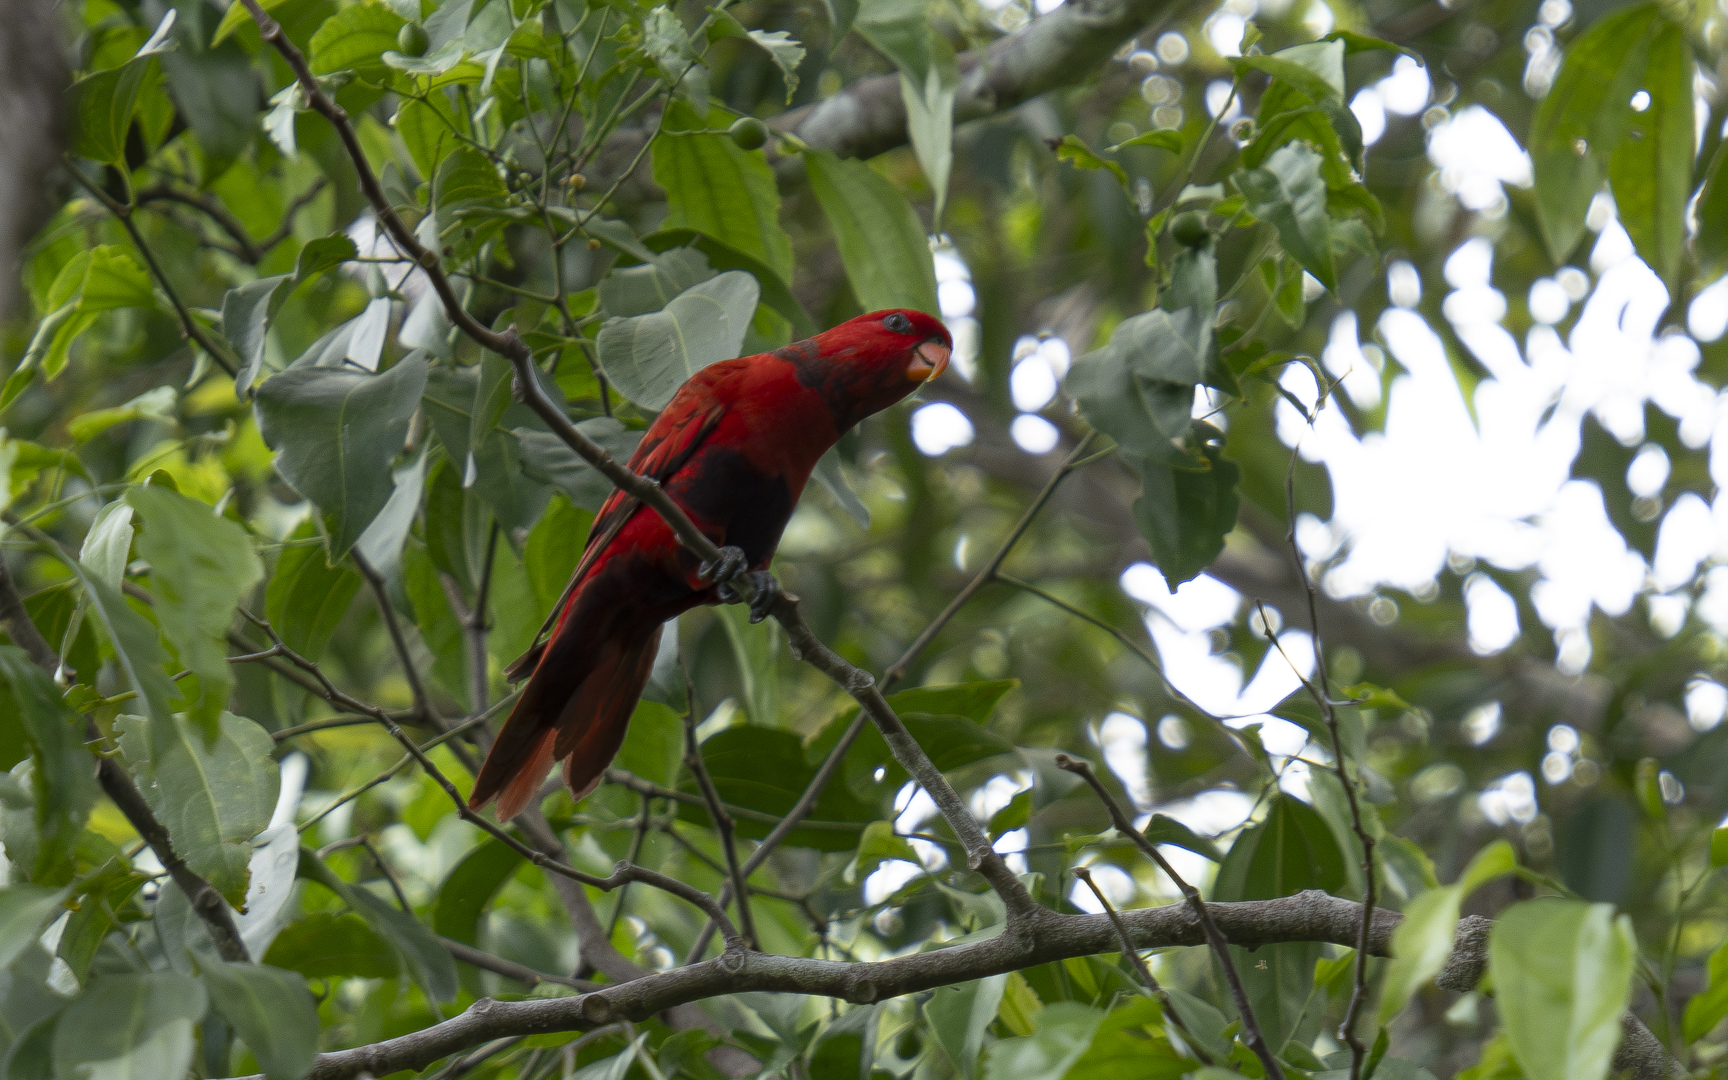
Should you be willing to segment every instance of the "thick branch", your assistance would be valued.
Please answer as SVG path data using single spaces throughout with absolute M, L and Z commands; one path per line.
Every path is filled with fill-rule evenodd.
M 955 123 L 989 116 L 1056 88 L 1079 82 L 1128 38 L 1180 6 L 1167 0 L 1070 0 L 1050 14 L 1039 17 L 1021 31 L 998 40 L 985 49 L 966 52 L 957 59 L 962 76 L 954 101 Z M 907 116 L 898 74 L 861 79 L 817 104 L 790 111 L 770 122 L 774 128 L 794 135 L 811 146 L 845 157 L 869 158 L 907 143 Z
M 320 1055 L 309 1080 L 342 1080 L 365 1073 L 380 1076 L 404 1069 L 418 1069 L 477 1044 L 514 1035 L 589 1029 L 623 1019 L 639 1021 L 678 1005 L 748 991 L 775 991 L 828 996 L 862 1004 L 1072 957 L 1115 952 L 1118 933 L 1106 916 L 1060 915 L 1040 909 L 1034 934 L 1006 934 L 978 942 L 872 963 L 853 963 L 739 952 L 683 968 L 653 974 L 578 997 L 505 1003 L 484 999 L 456 1018 L 415 1033 L 376 1044 Z M 1322 941 L 1352 946 L 1362 910 L 1356 903 L 1311 891 L 1276 900 L 1208 905 L 1208 912 L 1233 944 L 1249 947 L 1288 941 Z M 1135 948 L 1146 949 L 1205 944 L 1202 929 L 1186 904 L 1120 913 Z M 1378 910 L 1369 939 L 1377 955 L 1385 955 L 1400 914 Z

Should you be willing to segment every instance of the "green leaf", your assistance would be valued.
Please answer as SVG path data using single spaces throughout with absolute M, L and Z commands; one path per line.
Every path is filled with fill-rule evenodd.
M 953 103 L 959 80 L 954 50 L 945 36 L 936 30 L 929 17 L 927 0 L 875 0 L 860 9 L 855 26 L 871 45 L 893 61 L 901 74 L 902 99 L 907 111 L 907 130 L 917 158 L 935 194 L 934 229 L 939 232 L 953 158 Z
M 860 5 L 859 0 L 823 0 L 830 20 L 830 51 L 838 48 L 840 42 L 852 27 L 856 19 Z
M 244 3 L 238 8 L 228 7 L 211 40 L 212 47 L 220 44 L 243 25 L 253 25 L 252 18 Z M 291 0 L 260 0 L 260 8 L 268 13 L 291 2 Z
M 934 1037 L 965 1080 L 971 1080 L 977 1072 L 979 1058 L 983 1050 L 985 1032 L 995 1018 L 1005 990 L 1007 978 L 1005 974 L 954 985 L 939 987 L 923 1007 Z
M 1285 82 L 1315 102 L 1329 99 L 1342 103 L 1346 89 L 1343 66 L 1346 47 L 1342 41 L 1329 39 L 1294 46 L 1269 55 L 1258 54 L 1233 58 L 1229 61 L 1239 77 L 1251 70 L 1258 70 Z
M 212 1008 L 228 1022 L 259 1064 L 268 1080 L 299 1080 L 309 1072 L 317 1055 L 320 1033 L 318 1007 L 300 975 L 267 965 L 228 963 L 209 964 L 201 972 L 209 988 Z
M 1728 940 L 1710 954 L 1707 962 L 1708 984 L 1706 989 L 1688 1000 L 1683 1019 L 1683 1035 L 1687 1042 L 1693 1042 L 1707 1035 L 1728 1013 Z
M 498 174 L 497 167 L 480 151 L 464 145 L 444 157 L 438 166 L 433 187 L 436 206 L 443 207 L 463 202 L 500 199 L 508 195 L 508 188 Z
M 293 290 L 296 280 L 294 275 L 282 274 L 256 280 L 229 290 L 224 296 L 222 307 L 222 325 L 224 337 L 233 350 L 241 365 L 236 380 L 236 394 L 244 394 L 256 379 L 263 363 L 269 328 L 282 304 Z
M 958 684 L 934 685 L 912 688 L 890 695 L 886 700 L 900 715 L 915 714 L 957 716 L 981 725 L 988 722 L 996 706 L 1005 695 L 1019 686 L 1019 679 L 1001 679 Z
M 398 975 L 399 965 L 395 952 L 359 915 L 317 912 L 288 925 L 276 936 L 262 962 L 274 967 L 298 972 L 307 978 L 330 979 L 350 976 L 364 978 L 388 978 Z
M 747 32 L 748 38 L 766 51 L 781 72 L 786 91 L 785 104 L 790 105 L 800 83 L 797 71 L 807 52 L 800 42 L 792 38 L 787 31 L 767 31 L 754 29 Z
M 1495 984 L 1497 1006 L 1514 1053 L 1529 1080 L 1602 1080 L 1609 1074 L 1612 1057 L 1621 1037 L 1621 1015 L 1627 1006 L 1638 947 L 1629 918 L 1615 915 L 1612 905 L 1547 899 L 1520 903 L 1499 914 L 1489 938 L 1489 970 Z
M 259 388 L 255 405 L 264 442 L 279 451 L 277 466 L 284 477 L 319 508 L 332 559 L 342 558 L 392 496 L 394 484 L 389 465 L 401 450 L 426 383 L 427 361 L 413 354 L 379 376 L 337 368 L 294 368 L 272 377 Z
M 578 507 L 560 495 L 553 497 L 541 519 L 530 533 L 524 547 L 524 563 L 534 598 L 536 617 L 541 617 L 554 606 L 579 562 L 594 514 Z
M 686 228 L 671 228 L 658 231 L 643 238 L 643 242 L 657 252 L 665 252 L 676 247 L 687 246 L 703 254 L 714 271 L 742 270 L 755 276 L 761 289 L 760 305 L 771 309 L 790 323 L 795 336 L 799 338 L 814 336 L 819 330 L 782 277 L 766 263 L 707 234 Z
M 362 3 L 343 8 L 324 22 L 311 38 L 309 53 L 310 68 L 314 74 L 323 75 L 342 70 L 354 69 L 365 75 L 381 75 L 384 69 L 382 54 L 396 49 L 398 32 L 407 21 L 382 3 Z
M 1420 59 L 1420 54 L 1404 46 L 1348 30 L 1335 30 L 1321 38 L 1322 41 L 1343 41 L 1347 56 L 1370 51 L 1390 51 L 1404 54 Z
M 102 432 L 119 424 L 141 419 L 154 420 L 173 425 L 177 423 L 178 396 L 172 386 L 159 386 L 142 394 L 123 405 L 97 410 L 74 417 L 67 425 L 68 432 L 77 443 L 87 442 Z
M 1129 181 L 1126 171 L 1118 164 L 1101 157 L 1075 135 L 1070 134 L 1064 136 L 1056 146 L 1055 151 L 1058 159 L 1088 170 L 1106 169 L 1114 174 L 1125 190 L 1129 188 Z M 1166 134 L 1175 135 L 1175 132 L 1157 132 L 1161 135 Z M 1176 139 L 1180 146 L 1180 135 Z
M 365 889 L 353 886 L 341 880 L 310 851 L 302 847 L 299 866 L 300 877 L 315 881 L 331 890 L 368 923 L 375 932 L 392 946 L 413 980 L 429 998 L 440 1001 L 452 1000 L 459 989 L 454 961 L 432 933 L 409 912 L 403 911 Z
M 633 712 L 623 745 L 616 759 L 618 765 L 638 776 L 665 787 L 671 787 L 676 783 L 684 757 L 684 727 L 681 714 L 662 702 L 644 700 L 638 703 Z
M 1728 864 L 1728 826 L 1715 828 L 1712 833 L 1710 847 L 1710 860 L 1712 868 L 1717 868 Z
M 274 744 L 267 731 L 252 721 L 223 712 L 216 740 L 211 742 L 176 715 L 166 724 L 131 715 L 116 720 L 122 751 L 147 801 L 171 836 L 177 853 L 237 908 L 243 904 L 249 879 L 250 840 L 268 826 L 277 798 L 280 780 L 272 755 Z
M 681 293 L 716 276 L 704 253 L 693 248 L 676 247 L 654 254 L 649 262 L 634 266 L 613 268 L 596 286 L 596 297 L 601 309 L 611 317 L 629 317 L 661 311 Z
M 173 645 L 181 662 L 198 677 L 199 696 L 188 703 L 189 717 L 213 739 L 234 682 L 227 658 L 226 633 L 242 600 L 263 576 L 263 568 L 243 527 L 220 516 L 209 506 L 154 485 L 130 488 L 125 498 L 145 524 L 137 539 L 138 553 L 148 561 L 156 615 L 164 634 Z
M 456 133 L 466 128 L 458 120 L 454 110 L 443 93 L 432 93 L 423 98 L 415 98 L 403 102 L 396 115 L 394 124 L 408 150 L 415 167 L 421 177 L 432 178 L 447 155 L 463 144 Z
M 1382 1025 L 1400 1012 L 1418 987 L 1441 971 L 1451 953 L 1462 895 L 1458 885 L 1427 891 L 1405 905 L 1405 918 L 1394 933 L 1393 960 L 1389 966 L 1380 1004 L 1378 1023 Z
M 798 802 L 815 770 L 807 763 L 798 735 L 788 730 L 751 724 L 727 728 L 706 739 L 701 746 L 703 760 L 724 803 L 780 818 Z M 853 823 L 839 828 L 805 825 L 789 835 L 785 844 L 827 851 L 849 852 L 855 848 L 863 825 L 879 817 L 872 808 L 860 802 L 844 785 L 832 784 L 825 788 L 810 815 L 810 823 Z M 736 816 L 737 835 L 757 840 L 771 831 L 772 824 L 754 817 Z M 705 806 L 681 804 L 678 812 L 683 821 L 705 826 L 709 823 Z M 683 788 L 695 792 L 694 778 L 685 778 Z
M 1118 152 L 1124 149 L 1140 146 L 1149 146 L 1179 154 L 1184 149 L 1185 141 L 1180 131 L 1170 130 L 1151 130 L 1106 148 L 1109 152 Z
M 450 872 L 439 889 L 432 916 L 433 931 L 442 937 L 474 945 L 479 945 L 480 923 L 486 907 L 524 861 L 520 853 L 493 838 L 471 850 Z M 478 970 L 463 963 L 458 971 L 464 986 L 477 995 L 483 992 Z
M 148 275 L 129 254 L 114 245 L 99 245 L 70 259 L 60 271 L 49 289 L 44 306 L 49 312 L 40 323 L 11 379 L 16 380 L 39 367 L 50 380 L 66 367 L 72 341 L 90 327 L 101 312 L 130 307 L 152 309 L 156 307 L 155 295 Z M 0 409 L 10 404 L 28 380 L 17 385 L 9 380 L 4 394 L 0 394 Z
M 1686 68 L 1670 72 L 1655 71 L 1654 57 L 1673 54 L 1669 34 L 1680 32 L 1670 24 L 1658 3 L 1646 2 L 1610 12 L 1571 42 L 1548 94 L 1537 105 L 1528 147 L 1533 162 L 1538 219 L 1552 260 L 1564 263 L 1584 233 L 1587 208 L 1612 170 L 1612 159 L 1620 151 L 1635 120 L 1646 129 L 1658 113 L 1635 114 L 1629 106 L 1633 93 L 1648 86 L 1654 111 L 1658 91 L 1669 102 L 1674 79 L 1687 79 Z M 1633 161 L 1668 161 L 1677 150 L 1669 143 L 1671 116 L 1663 115 L 1661 128 L 1645 131 L 1646 147 L 1632 146 L 1625 167 L 1630 183 Z M 1649 192 L 1624 192 L 1649 210 L 1648 223 L 1653 224 L 1658 196 L 1653 184 Z M 1681 176 L 1662 183 L 1689 183 L 1690 156 Z M 1689 82 L 1680 100 L 1690 102 Z M 1619 202 L 1623 195 L 1617 182 L 1614 195 Z M 1640 254 L 1655 254 L 1642 246 Z
M 98 1077 L 131 1080 L 182 1080 L 192 1060 L 194 1049 L 193 1025 L 203 1017 L 209 1005 L 202 982 L 176 973 L 161 972 L 149 974 L 118 974 L 102 976 L 68 1006 L 56 1024 L 53 1039 L 53 1059 L 56 1080 L 87 1080 Z
M 103 163 L 124 167 L 126 137 L 137 106 L 140 92 L 156 58 L 173 46 L 166 36 L 173 23 L 166 21 L 133 57 L 119 66 L 90 74 L 76 81 L 68 90 L 70 115 L 74 118 L 74 135 L 71 151 L 74 155 Z
M 681 134 L 657 140 L 653 152 L 654 180 L 667 191 L 667 214 L 663 229 L 693 229 L 763 263 L 784 282 L 792 278 L 793 260 L 791 241 L 779 223 L 780 199 L 775 176 L 762 153 L 743 150 L 723 134 Z M 666 126 L 670 131 L 690 131 L 708 126 L 683 104 L 674 104 L 667 111 Z
M 1692 172 L 1695 149 L 1692 53 L 1683 28 L 1664 17 L 1654 23 L 1641 88 L 1650 97 L 1645 112 L 1634 112 L 1628 102 L 1609 101 L 1605 107 L 1629 112 L 1624 139 L 1608 158 L 1608 173 L 1615 200 L 1616 214 L 1633 241 L 1636 251 L 1667 285 L 1671 295 L 1678 294 L 1680 268 L 1685 253 L 1687 205 L 1692 195 Z
M 128 605 L 119 588 L 96 576 L 77 561 L 69 561 L 68 566 L 80 581 L 89 600 L 90 610 L 106 632 L 125 685 L 136 693 L 150 720 L 166 724 L 173 723 L 171 703 L 178 695 L 173 683 L 163 669 L 168 660 L 155 627 Z
M 34 826 L 31 842 L 35 847 L 34 859 L 26 859 L 10 835 L 6 837 L 7 854 L 15 873 L 33 880 L 44 880 L 57 871 L 71 872 L 70 860 L 98 794 L 91 754 L 83 746 L 83 734 L 74 727 L 78 719 L 65 705 L 58 687 L 20 648 L 0 645 L 0 711 L 21 720 L 23 741 L 31 756 L 30 780 L 33 798 Z M 0 947 L 0 968 L 11 962 Z
M 1061 1001 L 1047 1005 L 1035 1015 L 1036 1033 L 1030 1036 L 1000 1040 L 989 1047 L 985 1060 L 984 1077 L 988 1080 L 1063 1080 L 1069 1069 L 1086 1053 L 1105 1016 L 1102 1011 L 1074 1002 Z
M 1142 833 L 1154 844 L 1169 844 L 1199 854 L 1216 863 L 1222 863 L 1224 856 L 1215 843 L 1195 833 L 1186 825 L 1168 816 L 1154 813 Z
M 0 969 L 8 968 L 30 947 L 35 945 L 45 925 L 59 914 L 68 890 L 26 883 L 0 888 Z
M 608 320 L 601 328 L 597 342 L 601 364 L 618 390 L 635 403 L 650 410 L 663 409 L 683 382 L 707 364 L 737 357 L 761 290 L 753 276 L 742 272 L 730 271 L 679 293 L 661 312 Z
M 860 838 L 852 859 L 843 870 L 843 880 L 849 885 L 856 885 L 874 872 L 884 861 L 901 860 L 921 866 L 921 861 L 908 840 L 895 834 L 892 821 L 875 821 L 866 826 Z
M 361 585 L 360 575 L 345 562 L 329 566 L 314 524 L 304 521 L 290 537 L 280 556 L 266 592 L 266 617 L 287 645 L 310 660 L 318 660 Z
M 804 155 L 813 190 L 831 225 L 847 276 L 860 306 L 868 311 L 900 307 L 938 314 L 934 265 L 922 224 L 901 192 L 889 181 L 860 160 L 840 159 L 825 151 L 808 150 Z
M 1326 186 L 1320 174 L 1321 156 L 1306 144 L 1288 143 L 1273 151 L 1262 168 L 1240 170 L 1234 178 L 1245 198 L 1252 215 L 1275 226 L 1284 249 L 1329 289 L 1336 289 L 1336 277 L 1327 212 Z

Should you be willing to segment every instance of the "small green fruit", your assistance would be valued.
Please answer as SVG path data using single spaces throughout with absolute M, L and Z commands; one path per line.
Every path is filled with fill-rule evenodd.
M 737 146 L 747 151 L 761 149 L 768 140 L 770 133 L 768 126 L 761 120 L 754 117 L 742 117 L 732 124 L 728 133 Z
M 1181 244 L 1190 248 L 1199 248 L 1212 239 L 1212 235 L 1206 224 L 1206 214 L 1201 211 L 1189 211 L 1178 216 L 1172 224 L 1172 236 Z
M 423 26 L 416 22 L 408 22 L 401 27 L 397 36 L 398 50 L 405 55 L 417 57 L 424 55 L 429 46 L 429 36 Z

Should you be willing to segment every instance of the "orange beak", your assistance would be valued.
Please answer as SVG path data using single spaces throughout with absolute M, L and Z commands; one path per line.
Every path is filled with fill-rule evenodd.
M 914 350 L 913 358 L 907 369 L 907 375 L 912 381 L 923 382 L 930 381 L 940 376 L 948 365 L 950 357 L 950 349 L 937 341 L 925 341 Z

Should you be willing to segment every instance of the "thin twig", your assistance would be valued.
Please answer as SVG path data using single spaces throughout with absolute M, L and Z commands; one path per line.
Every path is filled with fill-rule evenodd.
M 76 182 L 100 202 L 114 215 L 131 238 L 154 278 L 170 301 L 186 335 L 199 344 L 211 358 L 231 376 L 235 375 L 239 368 L 224 345 L 219 345 L 193 317 L 181 299 L 152 251 L 146 243 L 132 218 L 133 207 L 118 202 L 86 178 L 76 166 L 69 166 L 67 171 Z
M 1176 1009 L 1172 1000 L 1155 977 L 1135 947 L 1127 928 L 1113 906 L 1094 880 L 1087 866 L 1076 866 L 1073 870 L 1074 876 L 1083 882 L 1093 894 L 1114 927 L 1120 940 L 1122 954 L 1136 971 L 1147 988 L 1162 1004 L 1165 1016 L 1181 1032 L 1194 1056 L 1207 1065 L 1215 1064 L 1213 1058 L 1191 1031 Z
M 652 798 L 645 794 L 641 797 L 640 810 L 635 823 L 631 845 L 626 860 L 633 863 L 638 861 L 652 822 Z M 623 914 L 629 891 L 628 883 L 618 891 L 607 929 L 607 938 L 612 939 Z
M 235 242 L 223 248 L 249 264 L 257 264 L 278 244 L 292 234 L 293 220 L 297 213 L 321 193 L 328 182 L 320 176 L 283 211 L 278 228 L 264 238 L 255 240 L 245 225 L 236 218 L 218 198 L 195 191 L 184 191 L 166 184 L 138 191 L 133 201 L 141 207 L 153 202 L 170 201 L 193 207 L 208 217 Z
M 412 913 L 412 908 L 407 899 L 399 881 L 370 838 L 362 833 L 357 839 L 360 846 L 364 847 L 384 876 L 396 898 L 402 911 Z
M 1284 1080 L 1285 1074 L 1260 1027 L 1229 951 L 1229 940 L 1218 926 L 1197 891 L 1185 881 L 1157 848 L 1138 830 L 1096 776 L 1089 763 L 1059 753 L 1056 758 L 1057 767 L 1082 777 L 1105 806 L 1116 828 L 1135 843 L 1166 875 L 1178 888 L 1201 926 L 1208 944 L 1222 968 L 1232 998 L 1241 1020 L 1243 1040 L 1260 1061 L 1267 1076 L 1273 1080 Z
M 925 628 L 896 661 L 885 670 L 883 676 L 884 690 L 888 689 L 903 676 L 907 668 L 968 601 L 996 576 L 1003 563 L 1065 477 L 1077 467 L 1096 433 L 1087 431 L 1033 500 L 992 557 L 978 573 Z
M 440 723 L 415 663 L 404 632 L 388 594 L 387 584 L 382 576 L 356 547 L 350 551 L 350 557 L 372 591 L 414 701 L 416 710 L 436 724 Z
M 695 708 L 696 698 L 687 668 L 684 674 L 687 693 L 687 707 L 684 718 L 685 764 L 697 780 L 715 831 L 719 837 L 737 907 L 739 925 L 748 944 L 755 948 L 758 943 L 746 880 L 737 856 L 734 821 L 723 807 L 717 788 L 705 765 L 696 736 Z
M 440 935 L 439 940 L 452 957 L 460 961 L 518 981 L 531 989 L 540 983 L 550 983 L 569 987 L 582 991 L 593 990 L 597 984 L 592 982 L 544 972 L 485 952 L 471 945 Z

